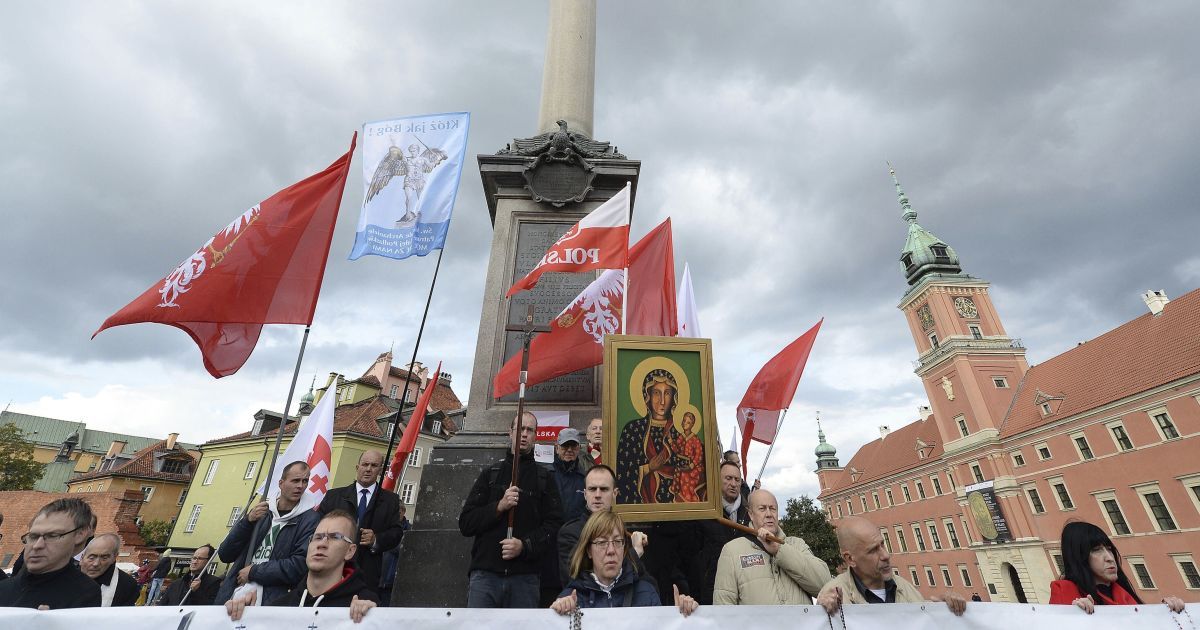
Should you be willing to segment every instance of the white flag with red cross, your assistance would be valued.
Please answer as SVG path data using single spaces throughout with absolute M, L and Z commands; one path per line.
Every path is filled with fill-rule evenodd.
M 328 391 L 319 401 L 311 415 L 304 420 L 295 436 L 285 450 L 278 458 L 274 469 L 259 493 L 275 499 L 280 493 L 278 483 L 284 467 L 295 461 L 305 461 L 309 467 L 309 485 L 296 508 L 301 510 L 314 508 L 319 505 L 331 485 L 332 437 L 337 395 Z

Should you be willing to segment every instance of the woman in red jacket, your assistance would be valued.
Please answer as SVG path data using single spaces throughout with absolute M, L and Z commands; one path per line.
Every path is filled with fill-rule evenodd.
M 1065 524 L 1061 537 L 1061 550 L 1065 572 L 1063 579 L 1052 581 L 1050 604 L 1073 604 L 1089 614 L 1093 613 L 1095 605 L 1134 605 L 1143 603 L 1121 567 L 1120 555 L 1107 535 L 1098 527 L 1090 523 L 1078 521 Z M 1185 610 L 1183 601 L 1176 597 L 1167 597 L 1162 600 L 1175 613 Z

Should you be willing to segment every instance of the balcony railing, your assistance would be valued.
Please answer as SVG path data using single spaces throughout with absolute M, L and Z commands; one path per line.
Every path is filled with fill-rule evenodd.
M 949 353 L 962 350 L 992 350 L 1025 349 L 1020 338 L 990 337 L 976 338 L 968 336 L 954 336 L 941 341 L 938 346 L 928 351 L 917 360 L 912 361 L 914 371 L 918 371 L 924 366 L 936 362 Z

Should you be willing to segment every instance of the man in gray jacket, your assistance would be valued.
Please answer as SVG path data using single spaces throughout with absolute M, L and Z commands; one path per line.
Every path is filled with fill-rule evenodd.
M 812 604 L 812 599 L 831 578 L 827 565 L 813 554 L 807 544 L 799 537 L 785 536 L 778 524 L 778 503 L 773 494 L 765 490 L 755 490 L 749 494 L 749 518 L 757 533 L 736 538 L 724 545 L 718 561 L 713 597 L 713 604 L 785 605 Z

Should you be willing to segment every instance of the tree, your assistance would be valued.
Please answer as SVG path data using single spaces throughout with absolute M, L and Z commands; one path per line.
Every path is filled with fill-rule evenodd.
M 167 543 L 172 530 L 171 522 L 160 520 L 151 520 L 147 521 L 142 521 L 139 525 L 139 532 L 147 547 L 164 547 Z
M 791 498 L 787 500 L 785 513 L 780 522 L 780 526 L 787 535 L 800 537 L 809 545 L 814 555 L 824 561 L 829 567 L 831 572 L 835 572 L 841 561 L 838 544 L 834 527 L 826 520 L 824 512 L 817 508 L 810 497 L 803 495 L 797 498 Z
M 23 431 L 13 423 L 8 423 L 0 427 L 0 491 L 31 490 L 43 475 L 44 465 L 33 459 L 34 447 L 32 443 L 25 440 Z

